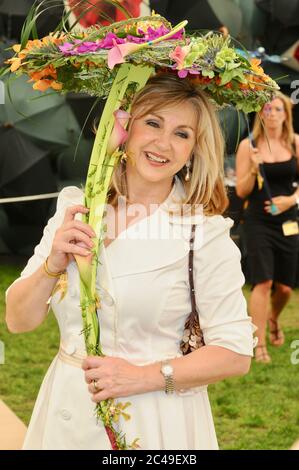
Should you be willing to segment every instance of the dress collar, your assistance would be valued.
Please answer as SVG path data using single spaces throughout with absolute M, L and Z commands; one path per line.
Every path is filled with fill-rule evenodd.
M 185 188 L 179 177 L 175 174 L 175 179 L 173 187 L 170 193 L 165 201 L 160 205 L 160 209 L 168 214 L 169 219 L 169 223 L 182 225 L 203 224 L 203 209 L 201 204 L 198 204 L 195 211 L 193 215 L 185 214 L 181 215 L 178 211 L 182 203 L 186 196 Z M 187 207 L 184 208 L 187 209 Z

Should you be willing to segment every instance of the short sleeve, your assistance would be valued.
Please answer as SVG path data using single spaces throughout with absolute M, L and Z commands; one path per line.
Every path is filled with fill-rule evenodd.
M 202 246 L 194 251 L 194 281 L 197 307 L 201 326 L 206 344 L 224 347 L 240 354 L 253 356 L 253 333 L 256 329 L 247 313 L 247 305 L 242 290 L 245 281 L 240 262 L 241 256 L 238 248 L 230 237 L 230 229 L 233 223 L 230 219 L 225 219 L 221 216 L 205 217 L 202 225 L 197 226 L 196 237 L 202 236 Z M 199 233 L 200 229 L 204 232 Z
M 83 192 L 78 188 L 74 186 L 64 188 L 59 194 L 56 211 L 53 217 L 49 219 L 48 223 L 44 229 L 42 238 L 39 244 L 34 248 L 34 253 L 21 273 L 19 278 L 14 281 L 6 291 L 6 296 L 11 286 L 20 280 L 30 276 L 32 274 L 42 265 L 50 253 L 56 230 L 62 225 L 66 209 L 69 206 L 83 203 Z

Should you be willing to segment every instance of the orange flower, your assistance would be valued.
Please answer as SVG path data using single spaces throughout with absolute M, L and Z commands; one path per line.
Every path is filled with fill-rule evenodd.
M 258 75 L 263 76 L 265 75 L 262 67 L 260 67 L 261 60 L 256 58 L 254 58 L 250 60 L 251 66 L 252 71 Z
M 56 80 L 57 78 L 57 72 L 56 70 L 52 64 L 50 64 L 50 65 L 43 69 L 39 71 L 29 73 L 29 75 L 31 78 L 30 82 L 31 81 L 37 81 L 45 77 L 50 77 Z
M 51 88 L 55 90 L 61 90 L 62 88 L 62 84 L 53 80 L 47 79 L 41 79 L 34 83 L 33 88 L 34 90 L 38 90 L 42 92 L 46 91 L 49 88 Z
M 82 64 L 79 62 L 73 62 L 72 64 L 74 67 L 79 69 L 80 68 Z
M 17 56 L 7 60 L 5 63 L 10 64 L 10 70 L 11 72 L 15 72 L 22 64 L 22 60 L 26 57 L 27 53 L 26 49 L 25 49 L 21 51 L 21 45 L 19 44 L 15 44 L 17 45 L 12 46 L 13 50 L 17 53 Z
M 57 91 L 61 90 L 62 88 L 62 83 L 56 81 L 52 81 L 51 85 L 52 89 L 56 90 Z
M 65 34 L 60 35 L 62 36 L 56 37 L 55 35 L 51 34 L 49 34 L 49 35 L 45 37 L 41 40 L 43 44 L 44 45 L 55 44 L 57 45 L 63 42 L 64 42 L 65 38 Z
M 22 62 L 21 58 L 17 57 L 16 58 L 8 59 L 5 63 L 11 64 L 10 65 L 10 70 L 11 72 L 15 72 L 20 67 Z
M 45 91 L 50 87 L 55 90 L 62 90 L 62 83 L 57 82 L 57 71 L 51 63 L 50 65 L 39 71 L 29 73 L 31 80 L 28 81 L 35 81 L 34 86 L 33 84 L 33 89 L 41 91 Z
M 245 90 L 249 89 L 250 87 L 248 83 L 239 83 L 239 88 Z
M 248 76 L 249 80 L 249 84 L 248 82 L 249 88 L 259 91 L 260 91 L 264 89 L 263 85 L 265 81 L 268 81 L 264 78 L 268 77 L 265 75 L 257 77 L 258 76 L 249 74 Z
M 58 44 L 64 41 L 65 36 L 64 34 L 58 37 L 52 34 L 51 34 L 40 40 L 38 39 L 28 41 L 25 48 L 21 50 L 21 44 L 16 44 L 11 47 L 17 54 L 17 56 L 7 60 L 8 61 L 4 62 L 10 64 L 10 68 L 11 72 L 15 72 L 22 65 L 22 60 L 25 59 L 29 52 L 34 48 L 40 48 L 47 45 L 52 44 Z
M 20 44 L 16 44 L 12 46 L 12 49 L 17 53 L 19 53 L 21 49 L 21 45 Z
M 34 90 L 45 91 L 51 86 L 51 80 L 38 80 L 38 81 L 34 83 L 33 88 Z

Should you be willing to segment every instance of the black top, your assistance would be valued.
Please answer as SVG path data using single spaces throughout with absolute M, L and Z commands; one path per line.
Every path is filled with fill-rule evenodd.
M 294 193 L 295 189 L 293 185 L 296 179 L 297 173 L 297 158 L 293 156 L 286 161 L 270 163 L 263 163 L 264 170 L 270 189 L 272 197 L 279 196 L 288 196 Z M 265 185 L 260 191 L 258 188 L 258 184 L 256 180 L 254 188 L 248 198 L 249 204 L 246 214 L 246 218 L 253 219 L 268 223 L 279 224 L 287 220 L 295 220 L 297 213 L 296 204 L 288 210 L 278 215 L 271 215 L 264 210 L 265 205 L 264 202 L 269 199 L 265 190 Z

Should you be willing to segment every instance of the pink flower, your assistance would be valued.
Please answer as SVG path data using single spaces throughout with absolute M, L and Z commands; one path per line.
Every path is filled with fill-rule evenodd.
M 89 42 L 87 41 L 83 42 L 77 39 L 73 43 L 67 42 L 60 46 L 58 46 L 60 51 L 66 56 L 72 55 L 76 55 L 81 53 L 92 52 L 96 51 L 98 47 L 96 42 Z
M 190 45 L 182 47 L 180 46 L 178 46 L 176 47 L 173 52 L 170 53 L 169 57 L 175 61 L 177 66 L 176 68 L 181 71 L 184 67 L 184 62 L 185 58 L 189 52 L 190 50 Z
M 162 24 L 159 28 L 155 29 L 151 27 L 148 28 L 146 32 L 139 28 L 138 30 L 138 34 L 142 34 L 147 41 L 151 41 L 155 39 L 163 36 L 169 33 L 170 30 L 167 28 Z M 169 39 L 181 39 L 183 38 L 184 28 L 183 28 L 179 31 L 178 31 L 172 35 Z
M 125 62 L 124 58 L 128 55 L 133 53 L 139 49 L 141 45 L 139 44 L 132 43 L 130 42 L 122 44 L 117 44 L 115 40 L 113 38 L 113 42 L 114 46 L 108 53 L 108 68 L 113 69 L 115 65 Z
M 188 74 L 188 70 L 186 69 L 182 69 L 178 71 L 178 74 L 179 78 L 185 78 Z
M 60 51 L 66 56 L 73 55 L 89 53 L 95 52 L 100 49 L 108 49 L 112 48 L 116 44 L 123 44 L 127 41 L 121 38 L 118 38 L 114 33 L 109 32 L 103 40 L 99 41 L 100 40 L 94 41 L 84 41 L 76 40 L 72 43 L 67 42 L 60 46 L 59 47 Z
M 178 39 L 183 39 L 185 30 L 184 29 L 183 27 L 180 31 L 178 31 L 172 35 L 169 39 L 173 40 Z
M 91 52 L 95 52 L 99 47 L 97 43 L 95 42 L 91 42 L 85 41 L 87 42 L 83 42 L 81 45 L 77 46 L 76 50 L 75 50 L 78 54 L 82 54 Z
M 72 43 L 67 42 L 60 46 L 58 46 L 58 47 L 61 52 L 65 55 L 76 55 L 76 51 L 74 49 L 74 44 Z
M 124 39 L 120 38 L 113 33 L 112 32 L 108 32 L 104 39 L 103 39 L 98 43 L 99 47 L 100 48 L 109 49 L 113 47 L 114 45 L 113 39 L 118 44 L 122 44 L 126 42 Z
M 131 35 L 127 35 L 127 38 L 126 38 L 128 42 L 139 44 L 144 43 L 148 40 L 144 37 L 139 37 Z
M 127 123 L 130 117 L 130 114 L 123 110 L 119 109 L 114 112 L 115 123 L 107 145 L 107 151 L 108 155 L 112 155 L 117 148 L 121 145 L 127 140 L 128 134 L 124 127 Z
M 195 75 L 201 74 L 200 73 L 200 71 L 193 68 L 183 68 L 178 71 L 178 74 L 179 78 L 185 78 L 188 74 Z

